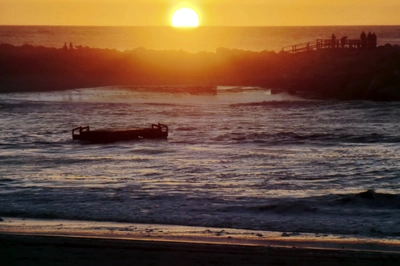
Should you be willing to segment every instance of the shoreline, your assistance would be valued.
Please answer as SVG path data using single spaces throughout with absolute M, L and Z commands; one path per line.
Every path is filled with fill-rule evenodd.
M 13 265 L 51 265 L 55 263 L 59 265 L 129 265 L 192 265 L 311 265 L 336 265 L 346 263 L 350 265 L 397 265 L 400 261 L 400 240 L 391 240 L 367 238 L 360 238 L 329 235 L 317 236 L 313 234 L 287 233 L 237 229 L 145 224 L 55 220 L 45 220 L 10 218 L 4 218 L 0 225 L 0 260 Z
M 258 230 L 225 228 L 218 228 L 194 226 L 167 225 L 157 224 L 145 224 L 91 221 L 32 219 L 3 217 L 3 221 L 0 222 L 0 235 L 45 236 L 96 239 L 105 239 L 135 241 L 148 241 L 226 245 L 255 246 L 263 247 L 267 246 L 292 248 L 298 247 L 310 249 L 351 250 L 356 251 L 387 252 L 400 254 L 400 238 L 383 238 L 349 235 L 318 234 L 310 233 L 286 232 L 279 232 Z

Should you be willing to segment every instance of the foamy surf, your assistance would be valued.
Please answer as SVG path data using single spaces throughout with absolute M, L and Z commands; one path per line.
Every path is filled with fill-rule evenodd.
M 215 90 L 204 89 L 200 86 L 197 92 L 193 90 L 193 86 L 120 86 L 112 87 L 85 88 L 72 90 L 48 92 L 26 93 L 11 93 L 3 96 L 2 98 L 16 101 L 47 102 L 80 102 L 117 103 L 124 103 L 128 104 L 137 103 L 160 104 L 192 105 L 195 104 L 245 104 L 269 102 L 298 101 L 306 101 L 302 98 L 284 93 L 272 94 L 270 89 L 259 87 L 237 87 L 221 86 L 215 87 Z
M 80 238 L 97 239 L 105 239 L 141 241 L 149 241 L 210 244 L 218 245 L 276 247 L 292 248 L 319 249 L 383 252 L 388 253 L 400 253 L 400 240 L 384 240 L 370 237 L 368 238 L 349 235 L 345 236 L 341 235 L 323 234 L 311 234 L 291 232 L 278 232 L 225 228 L 168 225 L 156 224 L 141 224 L 106 222 L 80 221 L 64 220 L 20 219 L 5 217 L 0 224 L 0 231 L 4 234 L 24 235 L 33 236 L 50 236 Z

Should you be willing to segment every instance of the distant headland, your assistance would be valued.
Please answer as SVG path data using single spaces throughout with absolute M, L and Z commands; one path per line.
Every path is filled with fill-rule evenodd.
M 69 44 L 59 48 L 27 45 L 15 46 L 8 44 L 0 44 L 0 92 L 48 91 L 101 86 L 122 85 L 148 86 L 165 85 L 181 86 L 190 85 L 191 91 L 195 87 L 224 85 L 235 86 L 258 86 L 272 89 L 273 93 L 286 92 L 307 98 L 318 99 L 393 101 L 400 101 L 400 46 L 388 44 L 376 47 L 357 47 L 353 44 L 344 45 L 335 41 L 319 44 L 333 46 L 326 49 L 311 49 L 306 43 L 303 50 L 295 52 L 283 50 L 279 52 L 266 51 L 258 52 L 221 48 L 216 49 L 216 52 L 205 52 L 191 53 L 180 50 L 159 51 L 142 48 L 124 51 L 76 46 Z

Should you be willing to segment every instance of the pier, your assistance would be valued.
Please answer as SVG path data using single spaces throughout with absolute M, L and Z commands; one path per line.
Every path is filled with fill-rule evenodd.
M 368 45 L 367 43 L 363 43 L 361 39 L 347 39 L 343 40 L 337 39 L 336 40 L 330 39 L 316 39 L 318 40 L 293 45 L 282 47 L 282 51 L 291 53 L 295 54 L 295 53 L 311 51 L 315 50 L 328 49 L 356 49 L 371 48 L 375 48 L 377 44 L 373 45 Z

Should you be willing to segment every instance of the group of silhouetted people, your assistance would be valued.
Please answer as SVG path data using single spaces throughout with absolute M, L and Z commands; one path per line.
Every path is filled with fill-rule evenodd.
M 331 42 L 332 48 L 339 48 L 339 47 L 343 48 L 347 45 L 351 48 L 355 46 L 358 48 L 364 48 L 362 49 L 369 48 L 376 48 L 377 46 L 377 35 L 374 33 L 369 32 L 367 35 L 364 31 L 363 31 L 360 36 L 360 40 L 351 40 L 348 43 L 347 36 L 342 37 L 340 40 L 340 45 L 339 43 L 336 39 L 336 38 L 335 34 L 332 34 L 331 38 Z
M 72 43 L 69 44 L 69 48 L 68 49 L 67 43 L 64 43 L 63 49 L 65 50 L 69 50 L 67 49 L 71 50 L 75 49 L 74 48 Z
M 370 31 L 367 35 L 364 31 L 363 31 L 360 36 L 361 42 L 361 47 L 364 48 L 376 48 L 377 44 L 377 37 L 375 33 L 372 33 L 372 35 Z

